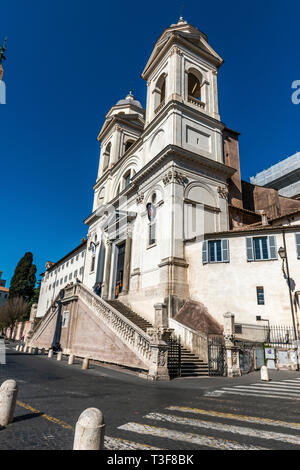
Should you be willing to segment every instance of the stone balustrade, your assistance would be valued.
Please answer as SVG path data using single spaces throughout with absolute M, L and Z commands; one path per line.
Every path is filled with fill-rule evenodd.
M 193 104 L 199 107 L 204 109 L 205 107 L 205 103 L 191 96 L 188 96 L 188 102 Z
M 119 338 L 123 340 L 125 344 L 143 360 L 143 362 L 149 365 L 151 357 L 151 340 L 150 336 L 124 316 L 118 311 L 108 304 L 101 298 L 96 295 L 81 284 L 77 284 L 73 286 L 74 290 L 73 292 L 67 290 L 66 295 L 77 295 L 84 301 L 103 322 L 109 326 Z

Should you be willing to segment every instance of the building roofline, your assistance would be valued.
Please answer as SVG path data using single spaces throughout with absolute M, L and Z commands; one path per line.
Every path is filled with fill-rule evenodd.
M 81 248 L 85 245 L 87 244 L 87 240 L 86 240 L 83 242 L 68 253 L 63 257 L 60 259 L 49 268 L 51 269 L 47 269 L 44 273 L 41 273 L 42 276 L 45 272 L 50 272 L 66 259 Z

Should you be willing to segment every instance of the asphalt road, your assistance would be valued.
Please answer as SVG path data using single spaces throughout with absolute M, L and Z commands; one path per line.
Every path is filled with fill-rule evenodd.
M 106 424 L 106 448 L 119 450 L 140 449 L 188 450 L 214 449 L 235 450 L 275 449 L 300 449 L 300 372 L 271 371 L 271 382 L 262 383 L 257 372 L 233 379 L 220 377 L 210 378 L 176 379 L 170 382 L 148 382 L 132 374 L 125 373 L 105 367 L 95 366 L 85 371 L 81 370 L 81 361 L 69 367 L 66 360 L 59 362 L 46 356 L 35 356 L 16 352 L 11 343 L 7 347 L 7 365 L 0 365 L 0 383 L 9 378 L 15 379 L 19 387 L 18 402 L 13 423 L 5 428 L 0 428 L 0 449 L 22 450 L 35 449 L 68 450 L 72 449 L 76 421 L 83 410 L 90 407 L 97 407 L 103 412 Z

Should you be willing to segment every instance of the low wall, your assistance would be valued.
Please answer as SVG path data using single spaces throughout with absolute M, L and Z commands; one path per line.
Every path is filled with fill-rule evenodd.
M 208 362 L 208 346 L 207 337 L 199 332 L 191 328 L 186 326 L 171 318 L 169 318 L 169 327 L 175 331 L 175 335 L 178 339 L 180 336 L 181 345 L 186 348 L 190 350 L 193 354 L 197 355 L 199 358 L 205 362 Z
M 10 328 L 7 328 L 5 332 L 6 337 L 18 341 L 22 339 L 24 336 L 24 341 L 26 341 L 27 335 L 31 328 L 33 322 L 29 321 L 24 321 L 26 322 L 17 322 L 13 330 L 12 334 L 11 336 L 11 332 Z

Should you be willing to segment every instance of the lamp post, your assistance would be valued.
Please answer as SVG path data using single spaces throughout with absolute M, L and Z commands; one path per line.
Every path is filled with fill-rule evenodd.
M 294 334 L 294 340 L 298 339 L 295 321 L 293 302 L 292 297 L 292 293 L 290 281 L 289 267 L 288 260 L 286 244 L 285 233 L 283 230 L 283 239 L 284 247 L 280 247 L 278 250 L 279 255 L 282 260 L 282 270 L 284 274 L 284 277 L 287 278 L 287 282 L 289 291 L 290 304 L 292 317 Z M 286 271 L 285 273 L 284 264 L 286 264 Z

